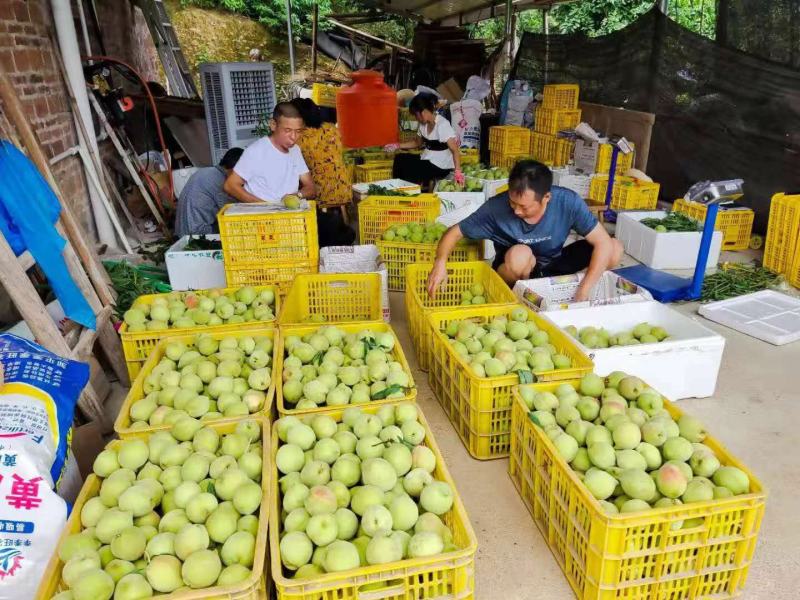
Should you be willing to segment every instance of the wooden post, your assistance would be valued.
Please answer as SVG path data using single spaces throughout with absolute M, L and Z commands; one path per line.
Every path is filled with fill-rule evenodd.
M 313 5 L 312 22 L 312 46 L 311 51 L 312 57 L 312 75 L 316 75 L 317 69 L 317 43 L 318 21 L 318 5 L 315 1 Z

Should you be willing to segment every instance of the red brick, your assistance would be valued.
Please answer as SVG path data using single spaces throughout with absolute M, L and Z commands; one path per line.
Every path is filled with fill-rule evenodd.
M 17 21 L 22 22 L 30 22 L 31 17 L 28 8 L 27 2 L 24 0 L 16 0 L 14 3 L 14 10 L 15 16 Z M 7 3 L 10 0 L 6 0 Z
M 45 26 L 49 24 L 49 20 L 47 14 L 39 0 L 29 0 L 28 5 L 30 14 L 31 22 L 35 24 L 39 24 Z
M 0 68 L 5 72 L 12 72 L 16 70 L 15 64 L 13 58 L 13 52 L 9 50 L 0 50 Z
M 6 0 L 0 3 L 0 20 L 15 20 L 15 16 L 14 7 L 13 3 Z

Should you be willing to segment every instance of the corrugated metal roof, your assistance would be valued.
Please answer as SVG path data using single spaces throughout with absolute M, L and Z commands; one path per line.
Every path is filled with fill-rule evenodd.
M 504 14 L 505 10 L 505 2 L 501 0 L 371 0 L 371 4 L 385 11 L 400 14 L 417 16 L 427 21 L 453 25 L 481 20 Z M 513 3 L 515 10 L 537 8 L 544 8 L 572 0 L 515 0 Z

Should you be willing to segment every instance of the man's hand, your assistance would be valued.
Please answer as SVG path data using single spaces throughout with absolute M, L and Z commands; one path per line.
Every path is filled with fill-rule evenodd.
M 577 289 L 574 296 L 574 301 L 578 302 L 589 301 L 589 290 L 587 289 L 581 284 Z
M 387 152 L 392 153 L 398 151 L 400 147 L 400 145 L 396 143 L 391 143 L 393 144 L 388 144 L 384 146 L 384 151 Z
M 446 283 L 447 277 L 446 263 L 443 261 L 435 261 L 427 281 L 427 290 L 428 294 L 431 298 L 435 298 L 437 292 L 440 286 Z

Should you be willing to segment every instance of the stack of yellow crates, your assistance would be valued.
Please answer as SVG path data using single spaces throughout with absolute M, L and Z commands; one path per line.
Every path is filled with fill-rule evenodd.
M 795 287 L 800 287 L 800 195 L 789 195 L 781 193 L 774 195 L 771 202 L 763 264 L 768 269 L 776 273 L 785 275 L 788 282 Z
M 519 159 L 528 158 L 529 154 L 531 132 L 528 128 L 510 125 L 491 127 L 489 140 L 490 164 L 496 167 L 511 168 Z
M 535 132 L 531 137 L 531 142 L 529 154 L 537 160 L 552 167 L 560 167 L 569 164 L 574 148 L 574 142 L 557 136 L 558 132 L 565 129 L 574 129 L 580 122 L 581 112 L 578 108 L 579 86 L 575 84 L 553 84 L 544 86 L 543 103 L 535 110 Z

